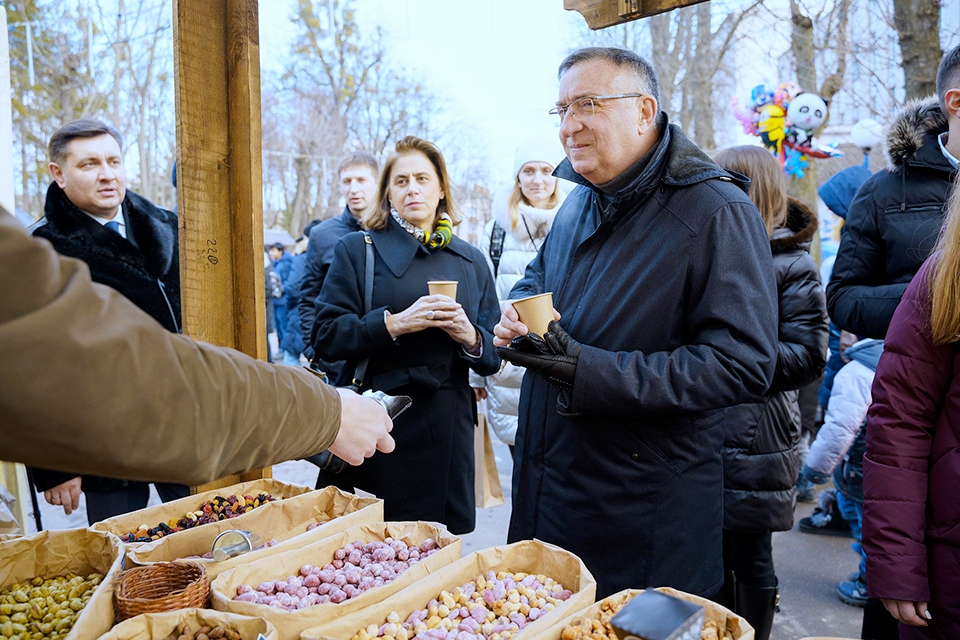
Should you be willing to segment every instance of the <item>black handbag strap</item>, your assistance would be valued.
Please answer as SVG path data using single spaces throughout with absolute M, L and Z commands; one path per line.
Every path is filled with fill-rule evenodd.
M 375 264 L 374 259 L 374 249 L 371 236 L 368 231 L 362 231 L 365 244 L 365 265 L 364 288 L 364 296 L 363 307 L 361 317 L 371 310 L 372 306 L 374 271 Z M 362 386 L 363 381 L 369 362 L 369 358 L 365 358 L 358 362 L 352 382 L 352 385 L 359 390 Z

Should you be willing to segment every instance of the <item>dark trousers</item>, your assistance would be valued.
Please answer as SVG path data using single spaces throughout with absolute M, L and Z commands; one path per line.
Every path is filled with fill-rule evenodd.
M 120 489 L 111 491 L 85 491 L 87 518 L 90 525 L 118 515 L 127 513 L 145 508 L 149 500 L 149 484 L 142 482 L 129 482 L 126 486 Z M 165 502 L 189 496 L 189 486 L 185 485 L 166 483 L 156 483 L 155 486 L 162 501 Z M 152 527 L 157 523 L 145 523 Z
M 737 583 L 759 588 L 776 586 L 777 582 L 775 574 L 772 553 L 772 532 L 743 532 L 724 529 L 722 545 L 723 553 L 724 577 L 729 580 L 730 571 L 735 574 Z

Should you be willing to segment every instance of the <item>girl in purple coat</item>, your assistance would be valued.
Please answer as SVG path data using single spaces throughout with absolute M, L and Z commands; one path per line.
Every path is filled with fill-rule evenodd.
M 867 584 L 870 596 L 880 598 L 889 612 L 900 621 L 900 639 L 937 639 L 960 638 L 960 501 L 956 498 L 960 481 L 960 239 L 960 191 L 955 188 L 936 252 L 926 261 L 905 292 L 891 322 L 873 386 L 874 403 L 869 410 L 866 427 L 867 449 L 864 459 L 864 547 L 867 557 Z

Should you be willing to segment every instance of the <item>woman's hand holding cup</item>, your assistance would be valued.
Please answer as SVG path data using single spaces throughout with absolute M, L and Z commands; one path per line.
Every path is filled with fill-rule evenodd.
M 393 314 L 386 312 L 385 321 L 387 330 L 394 339 L 403 334 L 414 333 L 429 328 L 439 328 L 446 331 L 459 342 L 458 335 L 464 332 L 463 322 L 469 325 L 471 333 L 475 331 L 462 308 L 456 301 L 446 295 L 427 295 L 419 298 L 407 309 Z M 469 340 L 473 341 L 472 333 Z

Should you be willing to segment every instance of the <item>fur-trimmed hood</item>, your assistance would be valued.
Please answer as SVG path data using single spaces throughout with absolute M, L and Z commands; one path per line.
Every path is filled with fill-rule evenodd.
M 791 197 L 788 201 L 788 213 L 785 226 L 775 229 L 770 241 L 772 253 L 779 253 L 793 249 L 802 249 L 809 252 L 812 241 L 818 227 L 818 218 L 812 210 L 799 200 Z
M 918 162 L 936 165 L 949 164 L 943 156 L 936 137 L 949 129 L 946 117 L 941 111 L 937 97 L 910 101 L 901 110 L 894 119 L 888 129 L 886 143 L 887 158 L 890 169 L 895 171 L 908 163 Z

